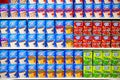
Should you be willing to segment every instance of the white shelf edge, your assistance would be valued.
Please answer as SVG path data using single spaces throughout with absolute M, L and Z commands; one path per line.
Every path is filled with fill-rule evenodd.
M 96 20 L 103 19 L 117 19 L 115 20 L 119 19 L 120 21 L 120 18 L 93 18 L 95 17 L 91 18 L 45 18 L 33 17 L 22 17 L 24 18 L 20 17 L 9 17 L 5 18 L 0 18 L 1 19 L 9 19 L 7 20 L 12 19 L 47 19 L 45 20 L 50 19 L 64 19 L 62 20 L 66 19 L 64 20 L 69 19 L 98 19 Z
M 62 50 L 67 49 L 71 49 L 75 50 L 80 49 L 78 50 L 82 49 L 81 50 L 91 49 L 95 49 L 106 50 L 106 49 L 111 50 L 120 50 L 120 48 L 46 48 L 48 47 L 44 48 L 34 47 L 1 47 L 0 50 L 5 49 L 41 49 L 44 50 L 51 49 L 55 50 L 53 49 L 57 50 L 57 49 L 61 50 L 64 49 Z
M 24 80 L 27 79 L 27 80 L 32 79 L 36 79 L 34 80 L 39 79 L 52 79 L 50 80 L 59 79 L 101 79 L 99 80 L 103 79 L 116 80 L 120 80 L 120 78 L 5 78 L 4 79 L 8 80 L 12 80 L 16 79 L 14 80 L 19 79 L 23 80 L 22 79 Z M 1 80 L 2 80 L 2 79 L 1 78 Z

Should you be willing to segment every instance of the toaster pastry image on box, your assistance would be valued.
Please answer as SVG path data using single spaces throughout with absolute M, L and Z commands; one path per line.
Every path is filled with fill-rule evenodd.
M 18 51 L 16 50 L 9 50 L 9 63 L 12 64 L 17 64 L 18 60 L 17 62 L 18 56 L 17 55 Z
M 29 50 L 27 51 L 28 57 L 28 63 L 31 64 L 36 64 L 36 51 L 34 50 Z
M 38 50 L 37 53 L 38 59 L 37 63 L 40 64 L 46 64 L 47 61 L 46 54 L 47 51 L 43 50 Z
M 55 76 L 55 64 L 48 64 L 47 67 L 47 77 L 50 78 L 54 78 Z
M 8 17 L 8 4 L 1 4 L 0 6 L 1 8 L 1 12 L 0 10 L 1 17 Z
M 8 47 L 9 45 L 9 41 L 8 34 L 1 34 L 1 47 Z
M 27 29 L 26 30 L 27 26 L 27 21 L 25 20 L 19 20 L 18 23 L 18 30 L 19 34 L 25 34 Z
M 0 20 L 0 25 L 1 23 L 0 29 L 2 34 L 7 34 L 9 26 L 8 28 L 8 21 L 6 20 Z
M 40 34 L 44 34 L 45 32 L 45 20 L 37 20 L 37 33 Z
M 34 64 L 29 64 L 28 67 L 28 77 L 31 78 L 35 78 L 36 76 L 36 65 Z
M 27 51 L 25 50 L 18 50 L 18 58 L 19 64 L 26 64 L 27 62 Z
M 56 50 L 56 63 L 59 64 L 64 64 L 64 50 Z
M 17 76 L 17 64 L 9 64 L 8 69 L 9 70 L 8 73 L 9 77 L 12 78 L 16 78 Z
M 64 77 L 64 71 L 65 73 L 64 68 L 64 64 L 56 64 L 56 76 L 57 78 L 61 78 Z
M 37 74 L 39 78 L 45 78 L 46 76 L 46 64 L 37 64 L 37 68 L 38 72 Z

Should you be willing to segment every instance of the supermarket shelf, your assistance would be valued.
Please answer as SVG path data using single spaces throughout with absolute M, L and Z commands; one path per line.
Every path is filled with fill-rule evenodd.
M 24 18 L 20 17 L 11 17 L 13 18 L 9 17 L 7 18 L 0 18 L 1 19 L 7 19 L 7 20 L 11 19 L 9 20 L 14 19 L 44 19 L 42 20 L 46 19 L 45 20 L 49 19 L 47 20 L 52 19 L 56 20 L 59 19 L 64 20 L 68 19 L 66 20 L 71 19 L 69 20 L 73 19 L 74 20 L 83 19 L 87 20 L 88 19 L 95 19 L 96 20 L 103 19 L 101 20 L 106 19 L 110 19 L 114 20 L 112 19 L 116 20 L 120 20 L 120 18 L 93 18 L 95 17 L 91 18 L 44 18 L 32 17 L 22 17 Z
M 51 50 L 55 50 L 59 49 L 60 50 L 71 49 L 76 50 L 85 49 L 83 50 L 90 49 L 94 49 L 98 50 L 96 49 L 104 50 L 108 49 L 109 50 L 120 50 L 120 48 L 46 48 L 48 47 L 44 48 L 34 47 L 2 47 L 0 48 L 1 50 L 4 49 L 37 49 L 48 50 L 46 49 Z
M 96 79 L 100 80 L 104 79 L 105 80 L 120 80 L 120 78 L 10 78 L 5 80 L 18 80 L 16 79 L 23 80 L 30 80 L 35 79 L 33 80 L 43 79 L 41 80 L 45 79 L 49 80 L 49 79 L 53 80 L 57 79 L 61 80 L 59 79 L 69 79 L 73 80 L 76 79 L 81 80 L 79 79 L 85 80 L 83 79 L 90 80 L 88 79 L 95 80 L 93 79 L 97 80 Z

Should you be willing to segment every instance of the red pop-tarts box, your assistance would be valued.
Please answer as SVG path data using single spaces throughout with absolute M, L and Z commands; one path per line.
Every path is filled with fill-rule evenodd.
M 120 21 L 112 21 L 111 25 L 112 23 L 112 31 L 120 31 Z
M 98 36 L 93 36 L 92 39 L 92 47 L 97 48 L 101 47 L 101 44 L 102 36 L 100 36 L 96 35 Z
M 102 36 L 102 40 L 101 47 L 107 48 L 110 47 L 111 37 L 112 36 Z
M 102 31 L 111 31 L 111 21 L 103 21 Z
M 84 20 L 84 24 L 83 31 L 92 31 L 92 25 L 93 27 L 92 21 L 90 21 L 86 20 L 85 22 Z
M 111 47 L 117 48 L 120 47 L 120 36 L 111 36 Z
M 74 35 L 74 47 L 82 47 L 83 36 L 79 35 Z
M 83 42 L 82 46 L 85 47 L 91 47 L 92 40 L 92 36 L 83 36 Z

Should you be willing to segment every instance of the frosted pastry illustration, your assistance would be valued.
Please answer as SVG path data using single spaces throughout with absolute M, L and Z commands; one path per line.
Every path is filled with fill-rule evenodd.
M 56 3 L 61 4 L 65 1 L 63 0 L 56 0 Z
M 28 70 L 28 74 L 29 78 L 35 78 L 36 76 L 36 71 L 34 70 Z
M 47 13 L 48 18 L 53 18 L 54 16 L 54 10 L 52 10 L 48 12 Z
M 113 0 L 113 2 L 117 4 L 120 3 L 120 0 Z
M 19 29 L 19 33 L 26 33 L 26 28 L 24 27 L 20 28 Z
M 34 11 L 29 11 L 29 17 L 36 17 L 36 12 Z
M 42 3 L 46 3 L 46 0 L 38 0 L 38 2 L 44 4 Z
M 37 28 L 38 30 L 37 29 L 38 33 L 44 33 L 44 27 L 40 27 L 42 28 Z
M 15 4 L 19 1 L 17 0 L 10 0 L 10 2 L 13 4 Z
M 11 41 L 10 44 L 11 47 L 17 47 L 17 41 L 15 40 L 13 41 Z
M 26 11 L 20 11 L 20 17 L 26 17 L 27 14 Z
M 63 11 L 56 11 L 56 15 L 58 19 L 59 18 L 63 17 L 63 13 L 64 15 Z
M 9 74 L 10 78 L 16 78 L 15 74 L 17 73 L 15 72 L 10 72 Z
M 11 11 L 11 17 L 18 17 L 18 12 L 16 11 Z
M 21 5 L 22 4 L 26 4 L 26 0 L 20 0 Z
M 57 42 L 56 43 L 57 47 L 63 47 L 63 41 L 59 41 Z
M 26 60 L 25 62 L 26 58 L 20 58 L 19 60 L 20 64 L 25 64 L 26 62 Z
M 45 41 L 43 39 L 42 41 L 38 41 L 38 47 L 44 47 L 44 45 Z
M 20 42 L 19 41 L 19 46 L 22 47 L 26 47 L 26 41 L 25 40 Z
M 30 31 L 28 32 L 34 34 L 35 32 L 35 27 L 32 27 L 28 29 Z
M 29 0 L 30 5 L 31 4 L 35 4 L 36 2 L 36 0 Z
M 104 3 L 108 3 L 107 4 L 112 2 L 110 1 L 112 0 L 104 0 Z M 113 1 L 114 1 L 115 0 L 113 0 Z
M 21 78 L 25 78 L 26 76 L 25 77 L 26 72 L 24 70 L 23 72 L 19 72 L 19 77 Z
M 48 42 L 47 43 L 48 47 L 54 47 L 54 41 L 50 41 Z
M 14 28 L 10 28 L 10 33 L 16 33 L 16 27 L 12 27 Z
M 8 12 L 6 11 L 1 11 L 1 17 L 8 17 Z
M 7 27 L 3 28 L 1 28 L 1 33 L 7 33 Z
M 33 40 L 28 42 L 30 48 L 31 47 L 35 47 L 35 41 Z
M 53 33 L 54 31 L 53 32 L 53 27 L 50 27 L 46 29 L 47 31 L 47 33 Z
M 7 58 L 2 58 L 0 61 L 1 64 L 7 64 Z
M 66 3 L 73 3 L 73 0 L 65 0 Z
M 54 0 L 48 0 L 49 5 L 50 4 L 53 4 L 54 2 Z
M 97 4 L 102 3 L 102 0 L 95 0 L 93 1 Z
M 85 0 L 87 4 L 92 4 L 92 1 L 94 0 Z
M 17 63 L 16 60 L 18 59 L 14 58 L 11 58 L 10 61 L 11 64 L 16 64 Z
M 0 77 L 3 78 L 7 78 L 6 74 L 8 73 L 6 72 L 0 72 Z

